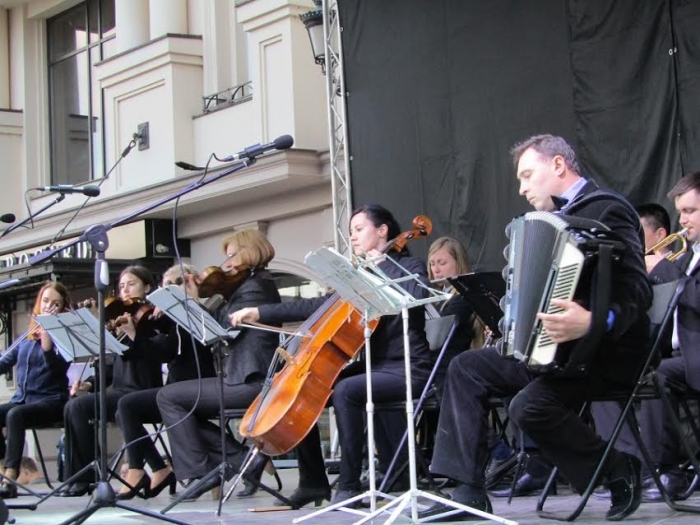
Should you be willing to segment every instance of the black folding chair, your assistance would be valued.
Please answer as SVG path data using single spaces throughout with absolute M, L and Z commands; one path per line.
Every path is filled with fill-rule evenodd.
M 659 474 L 654 468 L 652 460 L 640 434 L 633 406 L 636 401 L 648 399 L 662 399 L 667 409 L 671 411 L 675 427 L 679 434 L 682 444 L 692 463 L 696 473 L 700 471 L 691 446 L 682 430 L 681 424 L 672 407 L 665 385 L 661 385 L 660 381 L 654 369 L 660 357 L 664 336 L 673 321 L 673 314 L 685 286 L 685 279 L 654 286 L 654 298 L 652 306 L 648 312 L 652 329 L 646 362 L 640 371 L 635 384 L 631 390 L 615 392 L 588 400 L 581 409 L 581 416 L 588 410 L 592 402 L 616 401 L 621 405 L 621 411 L 605 450 L 587 487 L 584 491 L 575 510 L 567 515 L 544 511 L 544 505 L 554 483 L 558 470 L 554 468 L 537 504 L 538 515 L 543 518 L 565 521 L 573 521 L 579 516 L 593 491 L 602 479 L 606 464 L 624 424 L 628 425 L 657 486 L 663 496 L 664 500 L 675 511 L 700 512 L 700 508 L 679 504 L 672 501 L 662 484 Z

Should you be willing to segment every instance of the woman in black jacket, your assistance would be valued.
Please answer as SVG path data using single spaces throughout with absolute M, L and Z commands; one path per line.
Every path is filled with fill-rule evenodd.
M 361 493 L 361 473 L 365 440 L 363 431 L 366 402 L 366 376 L 364 363 L 356 363 L 345 368 L 335 386 L 331 399 L 334 408 L 342 452 L 338 488 L 332 502 L 344 501 Z M 401 315 L 390 315 L 381 318 L 371 337 L 372 392 L 374 402 L 404 401 L 406 393 L 404 360 L 403 327 Z M 355 255 L 362 257 L 378 257 L 387 241 L 396 238 L 400 232 L 397 222 L 389 211 L 378 205 L 366 205 L 354 211 L 350 222 L 350 237 Z M 299 486 L 290 497 L 296 507 L 330 498 L 330 490 L 321 449 L 318 429 L 316 424 L 296 449 L 300 475 Z M 314 299 L 304 299 L 277 305 L 264 305 L 239 311 L 230 316 L 234 327 L 243 322 L 258 321 L 269 324 L 302 320 L 310 316 L 324 303 L 327 296 Z M 412 388 L 417 392 L 422 390 L 430 373 L 433 361 L 425 335 L 425 311 L 421 306 L 409 310 L 409 335 L 411 358 Z M 388 439 L 377 440 L 379 457 L 392 458 L 405 429 L 401 414 L 397 414 L 399 423 L 386 417 L 377 418 L 377 423 L 382 426 L 380 434 Z M 423 285 L 428 284 L 425 262 L 409 255 L 407 249 L 398 252 L 390 252 L 386 255 L 411 273 L 419 275 Z M 388 259 L 379 263 L 380 269 L 391 279 L 405 276 L 403 271 Z M 407 280 L 400 285 L 416 298 L 425 298 L 428 291 L 413 280 Z
M 141 490 L 145 498 L 156 497 L 165 487 L 169 487 L 171 495 L 175 493 L 176 479 L 171 467 L 166 465 L 155 445 L 154 441 L 146 437 L 147 433 L 144 424 L 161 422 L 162 418 L 158 408 L 156 400 L 160 387 L 125 394 L 119 401 L 116 419 L 122 431 L 127 444 L 129 468 L 126 478 L 127 485 L 115 495 L 118 500 L 131 499 Z M 136 331 L 128 334 L 133 340 L 135 346 L 141 347 L 153 359 L 161 363 L 167 363 L 168 371 L 166 384 L 170 385 L 182 381 L 215 376 L 211 349 L 194 341 L 188 332 L 174 323 L 168 323 L 169 331 L 147 338 Z M 171 267 L 163 275 L 162 286 L 176 285 L 181 286 L 193 300 L 199 299 L 196 281 L 198 273 L 192 266 L 184 264 Z M 144 467 L 147 462 L 151 470 L 152 478 L 145 472 Z
M 114 422 L 118 402 L 122 396 L 131 392 L 162 386 L 162 375 L 159 361 L 151 358 L 144 346 L 136 345 L 129 334 L 133 335 L 135 321 L 128 312 L 117 318 L 122 324 L 116 328 L 116 335 L 127 334 L 122 343 L 130 347 L 114 360 L 111 376 L 111 381 L 106 390 L 106 419 Z M 66 465 L 67 478 L 75 475 L 91 462 L 95 456 L 94 443 L 94 427 L 91 421 L 95 418 L 95 393 L 80 395 L 81 392 L 93 390 L 93 380 L 88 379 L 83 382 L 77 381 L 71 389 L 71 393 L 78 396 L 68 402 L 64 410 Z M 154 278 L 146 268 L 141 266 L 130 266 L 121 272 L 119 280 L 119 296 L 122 301 L 143 300 L 147 294 L 155 288 Z M 94 480 L 95 474 L 92 469 L 87 469 L 61 494 L 66 497 L 82 496 L 90 491 L 90 482 Z M 142 337 L 151 337 L 156 335 L 156 329 L 139 322 L 138 329 Z
M 219 415 L 219 378 L 209 378 L 201 381 L 185 381 L 166 386 L 158 392 L 157 403 L 168 431 L 173 457 L 173 465 L 177 479 L 200 479 L 213 470 L 224 460 L 239 466 L 245 452 L 244 446 L 229 436 L 226 443 L 227 457 L 223 459 L 220 427 L 210 420 Z M 221 268 L 228 272 L 246 271 L 250 274 L 233 292 L 228 301 L 216 311 L 215 318 L 224 326 L 230 327 L 229 314 L 239 309 L 269 303 L 278 303 L 280 298 L 272 276 L 265 268 L 274 255 L 274 248 L 258 230 L 241 230 L 223 240 L 223 247 L 228 259 Z M 224 378 L 223 392 L 224 408 L 247 408 L 260 392 L 279 339 L 277 334 L 244 328 L 235 339 L 229 342 L 223 366 Z M 247 474 L 247 478 L 258 479 L 269 458 L 259 454 Z M 194 499 L 219 484 L 220 478 L 213 475 L 206 483 L 202 483 L 189 498 Z

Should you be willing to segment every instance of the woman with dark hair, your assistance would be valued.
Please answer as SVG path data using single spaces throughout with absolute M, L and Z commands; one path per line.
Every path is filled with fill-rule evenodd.
M 345 368 L 335 385 L 331 400 L 334 408 L 342 453 L 338 486 L 333 502 L 343 501 L 361 493 L 361 475 L 365 440 L 363 431 L 366 406 L 366 376 L 364 363 L 355 363 Z M 403 336 L 403 323 L 400 315 L 383 316 L 371 336 L 371 356 L 373 401 L 378 402 L 404 401 L 406 395 Z M 378 205 L 366 205 L 354 210 L 350 223 L 350 238 L 355 256 L 370 258 L 380 256 L 387 242 L 397 237 L 401 231 L 391 212 Z M 321 449 L 318 428 L 316 424 L 296 449 L 300 475 L 299 486 L 290 497 L 296 508 L 313 502 L 318 505 L 325 499 L 330 499 L 330 490 Z M 231 317 L 232 326 L 252 321 L 267 323 L 278 323 L 303 320 L 312 315 L 326 300 L 327 296 L 313 299 L 303 299 L 277 305 L 264 305 L 235 312 Z M 411 353 L 412 388 L 419 392 L 427 381 L 433 362 L 425 335 L 425 311 L 421 306 L 409 310 L 409 337 Z M 397 424 L 390 417 L 376 418 L 379 433 L 387 438 L 377 441 L 379 457 L 388 460 L 392 457 L 405 429 L 405 422 Z M 425 261 L 412 257 L 405 248 L 400 252 L 392 251 L 385 255 L 411 273 L 419 275 L 423 285 L 428 284 Z M 377 265 L 391 279 L 402 277 L 404 271 L 387 259 Z M 416 298 L 426 298 L 427 290 L 412 280 L 407 280 L 400 285 Z M 352 504 L 359 506 L 359 501 Z
M 0 357 L 0 374 L 4 374 L 17 364 L 16 377 L 17 389 L 9 402 L 0 406 L 0 427 L 6 428 L 6 439 L 0 438 L 0 457 L 4 457 L 4 477 L 17 481 L 25 440 L 25 430 L 34 426 L 45 425 L 62 421 L 61 416 L 64 405 L 68 398 L 68 382 L 66 374 L 69 365 L 55 349 L 52 341 L 48 335 L 37 323 L 33 316 L 39 315 L 64 312 L 70 305 L 69 291 L 59 282 L 46 282 L 39 291 L 33 308 L 27 337 L 11 347 Z M 4 499 L 17 497 L 17 486 L 5 480 L 0 487 L 0 497 Z
M 227 434 L 225 459 L 222 453 L 220 427 L 210 420 L 218 416 L 220 391 L 218 378 L 208 378 L 201 381 L 184 381 L 163 387 L 157 394 L 157 403 L 164 422 L 168 428 L 168 435 L 171 446 L 175 474 L 179 480 L 193 480 L 203 478 L 225 460 L 238 467 L 246 451 L 243 445 Z M 242 308 L 281 301 L 273 277 L 266 268 L 275 255 L 273 247 L 262 233 L 256 230 L 241 230 L 223 240 L 222 247 L 228 258 L 221 268 L 229 274 L 247 273 L 224 304 L 213 315 L 224 326 L 230 326 L 228 314 Z M 238 336 L 228 343 L 223 364 L 223 391 L 224 409 L 246 409 L 260 392 L 279 339 L 278 334 L 244 328 Z M 258 481 L 269 458 L 259 453 L 247 472 L 245 478 Z M 221 477 L 212 476 L 188 495 L 191 501 L 220 484 Z
M 131 392 L 162 386 L 162 378 L 160 362 L 150 356 L 144 345 L 136 345 L 133 338 L 137 330 L 145 337 L 153 337 L 157 332 L 154 327 L 142 322 L 137 325 L 131 314 L 125 313 L 116 319 L 117 323 L 116 335 L 126 334 L 122 342 L 130 348 L 114 359 L 114 364 L 111 371 L 111 381 L 106 388 L 106 412 L 103 417 L 110 421 L 114 421 L 118 403 L 121 397 Z M 95 429 L 92 421 L 95 417 L 95 393 L 80 395 L 78 394 L 95 390 L 95 381 L 92 377 L 82 381 L 76 381 L 71 390 L 71 394 L 79 396 L 67 402 L 64 411 L 66 462 L 66 477 L 70 477 L 78 473 L 95 458 L 94 436 Z M 146 268 L 141 266 L 129 266 L 122 271 L 119 280 L 119 297 L 125 304 L 133 300 L 143 300 L 149 292 L 156 288 L 154 278 Z M 95 474 L 92 469 L 88 469 L 61 494 L 67 497 L 81 496 L 91 491 L 90 482 L 94 481 Z
M 161 386 L 149 389 L 128 393 L 119 399 L 116 419 L 122 431 L 127 444 L 129 469 L 125 480 L 128 485 L 115 495 L 118 500 L 132 499 L 141 489 L 145 498 L 156 497 L 167 486 L 174 495 L 176 484 L 176 477 L 171 467 L 166 465 L 155 445 L 154 441 L 146 437 L 147 433 L 144 425 L 148 423 L 160 423 L 162 419 L 156 400 Z M 170 329 L 165 333 L 158 334 L 150 338 L 135 330 L 128 334 L 133 340 L 134 347 L 142 347 L 152 358 L 168 366 L 167 386 L 182 381 L 212 377 L 214 373 L 213 359 L 209 348 L 196 342 L 185 330 L 174 323 L 169 323 Z M 171 267 L 163 274 L 162 286 L 177 285 L 184 289 L 193 300 L 198 300 L 198 291 L 196 281 L 199 273 L 190 265 L 186 264 Z M 149 465 L 152 473 L 152 479 L 144 470 L 145 463 Z

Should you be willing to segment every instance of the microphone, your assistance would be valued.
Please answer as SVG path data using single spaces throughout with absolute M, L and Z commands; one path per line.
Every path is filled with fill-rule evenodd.
M 70 193 L 81 193 L 90 197 L 95 197 L 100 195 L 100 188 L 96 185 L 88 185 L 80 187 L 72 185 L 55 185 L 51 186 L 46 186 L 31 188 L 34 190 L 56 192 L 63 194 Z
M 178 161 L 174 163 L 176 166 L 189 171 L 200 171 L 204 169 L 205 168 L 201 167 L 186 162 L 180 161 Z
M 235 161 L 243 159 L 253 159 L 258 156 L 263 154 L 268 151 L 273 150 L 282 150 L 289 149 L 294 143 L 294 139 L 289 135 L 282 135 L 274 140 L 274 141 L 264 145 L 256 144 L 243 150 L 235 154 L 222 159 L 222 162 L 226 162 Z
M 15 222 L 16 218 L 15 214 L 9 213 L 1 216 L 0 217 L 0 222 L 7 223 L 11 223 Z

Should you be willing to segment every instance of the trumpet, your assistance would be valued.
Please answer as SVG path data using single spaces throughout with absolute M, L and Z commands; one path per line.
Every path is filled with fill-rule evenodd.
M 669 251 L 669 252 L 664 258 L 670 261 L 673 261 L 677 259 L 687 251 L 687 241 L 686 237 L 687 229 L 683 228 L 681 231 L 669 235 L 648 249 L 645 253 L 645 255 L 652 255 L 657 251 L 671 246 L 677 242 L 681 243 L 677 251 Z

